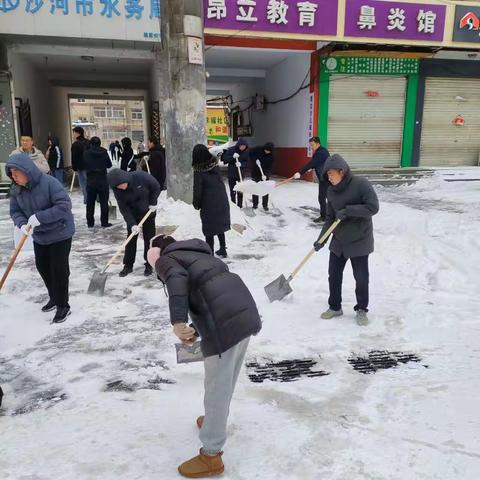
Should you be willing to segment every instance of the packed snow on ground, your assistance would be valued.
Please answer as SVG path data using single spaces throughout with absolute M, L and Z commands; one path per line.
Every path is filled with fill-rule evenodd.
M 480 470 L 480 415 L 478 411 L 480 347 L 480 180 L 480 172 L 475 169 L 444 170 L 411 186 L 377 188 L 382 209 L 375 219 L 376 252 L 371 257 L 371 325 L 361 328 L 354 323 L 354 283 L 349 265 L 344 280 L 344 318 L 328 321 L 320 320 L 320 312 L 327 307 L 327 250 L 319 252 L 292 283 L 293 294 L 281 302 L 269 303 L 262 288 L 280 274 L 288 274 L 310 249 L 320 230 L 311 220 L 317 216 L 316 185 L 299 181 L 276 189 L 272 197 L 275 210 L 245 219 L 238 210 L 232 210 L 233 221 L 249 226 L 242 237 L 233 231 L 227 235 L 230 268 L 246 281 L 259 305 L 264 329 L 252 341 L 246 360 L 261 362 L 313 358 L 330 375 L 284 383 L 269 380 L 254 384 L 243 371 L 232 405 L 228 441 L 225 450 L 226 479 L 296 480 L 406 479 L 477 480 Z M 0 478 L 11 480 L 153 480 L 177 478 L 176 465 L 196 454 L 199 447 L 195 418 L 202 413 L 202 364 L 177 365 L 165 294 L 155 277 L 144 279 L 140 247 L 134 274 L 119 279 L 120 263 L 112 267 L 102 299 L 85 294 L 94 270 L 103 266 L 126 235 L 120 219 L 111 230 L 87 229 L 79 193 L 73 195 L 77 229 L 71 257 L 71 302 L 73 313 L 64 325 L 50 325 L 52 315 L 39 312 L 46 297 L 31 252 L 23 252 L 0 296 L 0 383 L 6 392 L 0 418 Z M 202 236 L 199 215 L 191 206 L 162 198 L 156 225 L 178 225 L 177 238 Z M 366 354 L 374 349 L 415 353 L 421 360 L 367 375 L 354 370 L 347 358 Z M 6 266 L 12 247 L 12 230 L 7 201 L 0 202 L 0 266 Z

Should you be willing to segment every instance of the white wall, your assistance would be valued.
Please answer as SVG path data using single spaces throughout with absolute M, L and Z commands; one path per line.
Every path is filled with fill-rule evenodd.
M 50 86 L 45 75 L 37 70 L 20 55 L 10 52 L 8 58 L 10 71 L 12 75 L 14 95 L 16 97 L 20 97 L 24 100 L 28 99 L 30 102 L 33 136 L 37 145 L 44 153 L 47 147 L 49 132 L 49 122 L 51 115 L 50 90 Z
M 50 128 L 53 135 L 58 137 L 60 144 L 64 151 L 66 166 L 71 165 L 70 148 L 72 141 L 71 122 L 69 110 L 69 94 L 80 97 L 85 96 L 96 96 L 107 99 L 110 97 L 144 97 L 145 107 L 147 113 L 150 99 L 148 90 L 113 89 L 97 88 L 63 87 L 51 87 L 50 101 L 53 114 L 51 119 Z M 103 94 L 108 91 L 108 95 Z
M 290 100 L 274 105 L 267 105 L 267 109 L 259 126 L 262 130 L 257 134 L 265 141 L 272 141 L 276 147 L 290 148 L 295 147 L 304 147 L 308 145 L 309 127 L 309 105 L 310 91 L 307 87 Z M 310 54 L 300 52 L 268 70 L 265 82 L 266 86 L 265 93 L 267 101 L 273 101 L 287 97 L 294 93 L 300 86 L 310 69 Z M 309 74 L 306 83 L 310 81 Z

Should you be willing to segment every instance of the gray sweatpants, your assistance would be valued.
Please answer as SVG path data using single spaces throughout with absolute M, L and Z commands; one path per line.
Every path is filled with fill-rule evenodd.
M 230 403 L 235 387 L 244 359 L 250 339 L 250 336 L 222 354 L 220 358 L 218 355 L 206 357 L 204 361 L 205 373 L 204 385 L 205 389 L 204 401 L 205 415 L 204 422 L 199 435 L 200 440 L 203 446 L 202 451 L 207 454 L 215 454 L 221 451 L 226 441 L 227 433 L 226 434 Z

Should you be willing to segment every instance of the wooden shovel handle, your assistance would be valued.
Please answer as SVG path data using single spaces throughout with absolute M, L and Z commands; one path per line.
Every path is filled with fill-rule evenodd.
M 9 274 L 12 269 L 17 258 L 24 245 L 28 238 L 28 237 L 29 236 L 24 234 L 18 244 L 12 256 L 5 272 L 2 277 L 0 281 L 0 292 L 3 287 Z M 28 229 L 29 233 L 31 231 L 31 227 L 29 224 Z
M 70 194 L 73 190 L 75 178 L 75 171 L 73 171 L 73 172 L 70 188 Z
M 281 181 L 277 183 L 276 182 L 275 188 L 277 188 L 283 185 L 290 183 L 295 177 L 293 176 L 285 180 Z
M 298 273 L 312 256 L 316 253 L 314 247 L 304 258 L 302 261 L 295 269 L 290 275 L 288 281 L 292 280 Z M 329 237 L 339 224 L 341 221 L 340 219 L 336 219 L 335 221 L 329 228 L 322 237 L 318 239 L 318 243 L 323 243 L 327 241 Z
M 150 168 L 149 166 L 149 162 L 148 158 L 145 158 L 145 162 L 147 169 L 148 173 L 151 174 Z
M 102 274 L 106 272 L 109 267 L 111 266 L 118 256 L 122 254 L 128 244 L 138 233 L 132 232 L 121 246 L 117 251 L 111 258 L 104 268 L 101 272 Z M 141 228 L 152 212 L 149 210 L 142 219 L 138 225 L 139 228 Z

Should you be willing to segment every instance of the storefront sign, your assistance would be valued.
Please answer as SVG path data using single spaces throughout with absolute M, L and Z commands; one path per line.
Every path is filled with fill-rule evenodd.
M 464 6 L 456 5 L 455 12 L 455 22 L 453 34 L 453 40 L 457 42 L 471 42 L 480 43 L 480 7 Z
M 419 63 L 417 59 L 392 58 L 370 57 L 329 57 L 322 60 L 322 66 L 327 72 L 337 74 L 364 74 L 387 75 L 405 75 L 418 73 Z
M 226 143 L 228 140 L 228 131 L 227 120 L 225 116 L 225 110 L 221 107 L 207 107 L 207 126 L 208 144 L 210 145 Z
M 298 0 L 294 1 L 286 0 L 204 0 L 204 16 L 206 28 L 233 30 L 237 31 L 240 35 L 245 31 L 300 34 L 331 36 L 335 36 L 337 32 L 337 22 L 338 0 Z
M 446 15 L 446 5 L 396 2 L 392 1 L 370 0 L 346 0 L 345 37 L 364 37 L 384 39 L 398 39 L 428 41 L 443 41 Z
M 52 36 L 120 40 L 145 41 L 160 41 L 160 0 L 0 0 L 0 33 Z

